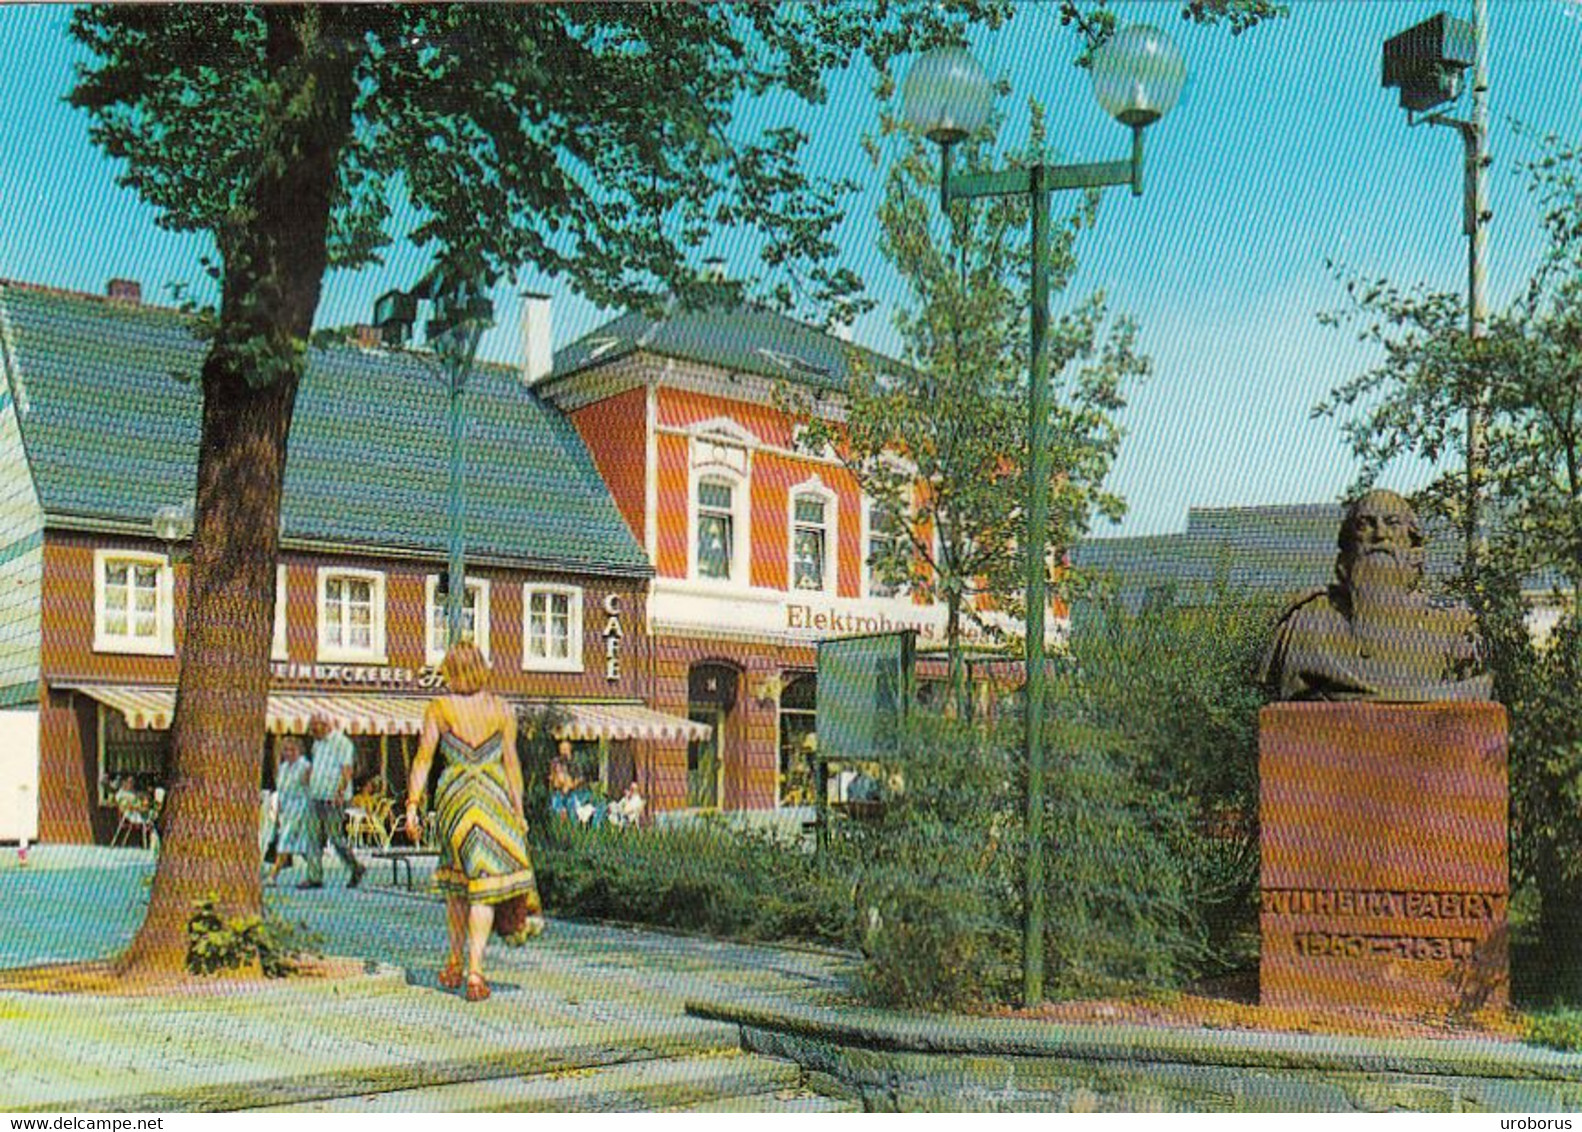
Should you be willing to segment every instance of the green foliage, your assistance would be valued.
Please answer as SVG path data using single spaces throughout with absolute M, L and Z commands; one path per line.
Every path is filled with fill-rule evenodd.
M 828 421 L 805 395 L 785 394 L 790 410 L 804 421 L 803 443 L 814 450 L 833 449 L 871 499 L 895 519 L 897 537 L 872 556 L 874 576 L 947 604 L 952 684 L 961 690 L 960 641 L 964 618 L 992 637 L 1000 630 L 978 616 L 979 597 L 992 596 L 994 607 L 1016 617 L 1025 583 L 1025 501 L 1031 275 L 1030 200 L 1012 196 L 955 205 L 947 218 L 938 209 L 939 161 L 934 146 L 909 132 L 897 115 L 885 114 L 878 134 L 863 143 L 876 170 L 889 167 L 880 215 L 880 249 L 907 287 L 911 303 L 895 316 L 903 345 L 903 367 L 859 366 L 847 392 L 844 421 Z M 1059 561 L 1097 513 L 1119 518 L 1125 505 L 1103 486 L 1123 435 L 1114 417 L 1124 407 L 1123 384 L 1148 373 L 1148 360 L 1134 352 L 1135 326 L 1127 318 L 1109 322 L 1103 294 L 1094 294 L 1052 320 L 1045 339 L 1049 363 L 1049 559 Z M 1098 197 L 1089 192 L 1052 232 L 1046 268 L 1052 289 L 1063 290 L 1074 271 L 1077 235 L 1095 223 Z M 957 174 L 987 172 L 1003 158 L 992 150 L 993 123 L 981 135 L 953 148 Z M 1032 136 L 1026 151 L 1003 156 L 1014 167 L 1048 159 L 1042 110 L 1034 103 Z
M 544 828 L 550 821 L 550 792 L 548 784 L 548 770 L 557 753 L 556 732 L 571 720 L 563 706 L 552 700 L 539 707 L 520 707 L 517 714 L 517 750 L 522 773 L 524 814 L 530 830 Z
M 275 914 L 226 918 L 219 909 L 219 898 L 215 893 L 195 903 L 187 927 L 187 969 L 194 974 L 208 975 L 249 966 L 256 962 L 266 977 L 275 978 L 286 977 L 295 972 L 304 956 L 320 956 L 324 938 L 308 929 L 305 923 L 292 924 Z
M 796 109 L 824 103 L 827 76 L 861 57 L 882 73 L 894 56 L 958 37 L 968 20 L 997 28 L 1012 11 L 1005 0 L 903 1 L 882 21 L 861 5 L 478 5 L 342 6 L 286 11 L 240 4 L 210 14 L 85 7 L 73 19 L 73 34 L 91 53 L 72 101 L 93 114 L 93 140 L 128 165 L 122 181 L 159 208 L 166 227 L 215 232 L 225 273 L 260 217 L 252 198 L 261 178 L 312 163 L 317 183 L 304 187 L 330 200 L 327 246 L 331 266 L 362 267 L 403 232 L 390 230 L 398 189 L 419 219 L 410 239 L 473 255 L 498 276 L 530 264 L 571 284 L 601 306 L 626 306 L 694 290 L 689 254 L 735 228 L 748 235 L 780 298 L 828 301 L 847 318 L 859 281 L 837 263 L 832 233 L 851 183 L 807 170 Z M 280 123 L 344 87 L 348 93 L 325 128 L 301 140 Z M 786 97 L 789 110 L 753 133 L 739 126 L 743 108 L 766 95 Z
M 1112 737 L 1118 753 L 1124 752 L 1132 779 L 1182 811 L 1171 844 L 1190 901 L 1205 919 L 1212 947 L 1206 962 L 1215 967 L 1238 962 L 1238 939 L 1255 927 L 1258 868 L 1258 713 L 1266 698 L 1254 679 L 1276 610 L 1270 603 L 1233 595 L 1222 580 L 1209 593 L 1181 602 L 1176 594 L 1148 602 L 1135 614 L 1103 598 L 1082 609 L 1073 634 L 1072 651 L 1079 660 L 1077 675 L 1058 696 L 1057 703 L 1079 704 L 1083 718 Z
M 882 821 L 846 825 L 847 859 L 856 876 L 857 910 L 866 959 L 860 985 L 871 1000 L 888 1005 L 941 1007 L 1014 1001 L 1020 994 L 1025 845 L 1019 736 L 1005 728 L 990 734 L 950 719 L 928 717 L 911 728 L 903 784 L 888 796 Z M 1045 819 L 1046 985 L 1052 997 L 1066 997 L 1140 985 L 1173 986 L 1194 970 L 1202 951 L 1202 931 L 1169 847 L 1179 835 L 1181 813 L 1132 777 L 1113 737 L 1088 727 L 1062 723 L 1049 728 Z
M 735 830 L 718 821 L 685 826 L 632 829 L 576 826 L 566 821 L 551 821 L 532 830 L 535 870 L 544 904 L 554 914 L 650 924 L 749 940 L 795 940 L 833 945 L 850 944 L 851 907 L 849 883 L 831 871 L 821 869 L 810 855 L 760 834 Z
M 1582 1051 L 1582 1011 L 1557 1011 L 1552 1013 L 1532 1015 L 1526 1019 L 1524 1038 L 1531 1043 L 1566 1051 Z

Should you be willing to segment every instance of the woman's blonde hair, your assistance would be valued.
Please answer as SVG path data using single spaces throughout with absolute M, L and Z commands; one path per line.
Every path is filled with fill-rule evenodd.
M 479 648 L 471 642 L 463 642 L 451 647 L 440 666 L 450 691 L 461 694 L 470 694 L 484 689 L 488 684 L 491 671 L 489 663 Z

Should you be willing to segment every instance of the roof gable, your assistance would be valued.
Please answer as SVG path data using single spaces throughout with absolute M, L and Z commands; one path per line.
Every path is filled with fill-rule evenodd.
M 557 352 L 550 382 L 639 351 L 662 357 L 707 364 L 735 372 L 750 373 L 824 390 L 844 391 L 860 365 L 891 369 L 900 363 L 759 305 L 689 307 L 674 303 L 653 317 L 637 311 L 626 312 Z

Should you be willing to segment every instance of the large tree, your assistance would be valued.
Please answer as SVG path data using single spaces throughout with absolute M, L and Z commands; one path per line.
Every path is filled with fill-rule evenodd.
M 1466 332 L 1463 296 L 1348 274 L 1349 305 L 1326 320 L 1355 326 L 1360 337 L 1382 349 L 1379 364 L 1338 388 L 1316 411 L 1342 418 L 1367 483 L 1401 458 L 1419 457 L 1441 471 L 1419 495 L 1428 508 L 1452 518 L 1459 518 L 1463 489 L 1458 468 L 1465 456 L 1464 407 L 1475 393 L 1486 406 L 1487 457 L 1478 512 L 1490 516 L 1489 553 L 1480 556 L 1471 591 L 1492 649 L 1498 698 L 1510 709 L 1514 877 L 1538 887 L 1548 986 L 1582 1003 L 1582 952 L 1575 944 L 1582 918 L 1582 616 L 1582 283 L 1582 149 L 1553 137 L 1539 139 L 1525 167 L 1529 191 L 1540 206 L 1548 246 L 1521 293 L 1489 321 L 1486 337 L 1473 341 Z M 1536 642 L 1528 628 L 1536 581 L 1545 605 L 1559 605 L 1560 622 L 1551 637 Z
M 878 11 L 858 5 L 127 6 L 79 9 L 71 31 L 92 52 L 71 99 L 92 116 L 92 139 L 126 166 L 122 180 L 158 209 L 162 226 L 213 235 L 218 299 L 201 376 L 203 411 L 186 634 L 181 660 L 163 845 L 145 921 L 120 966 L 126 972 L 180 967 L 193 901 L 214 892 L 225 915 L 257 913 L 261 904 L 255 832 L 281 490 L 292 413 L 326 269 L 376 263 L 380 249 L 402 236 L 499 278 L 529 263 L 604 305 L 634 305 L 691 288 L 690 253 L 730 228 L 754 232 L 768 284 L 780 295 L 825 303 L 831 316 L 848 315 L 859 281 L 838 264 L 832 237 L 846 184 L 810 175 L 800 162 L 806 134 L 786 122 L 825 101 L 827 75 L 862 58 L 882 72 L 892 55 L 957 37 L 967 19 L 997 26 L 1009 12 L 1006 0 L 903 0 Z M 785 100 L 781 121 L 750 131 L 739 122 L 745 105 L 771 95 Z M 398 192 L 420 218 L 412 232 L 391 231 Z

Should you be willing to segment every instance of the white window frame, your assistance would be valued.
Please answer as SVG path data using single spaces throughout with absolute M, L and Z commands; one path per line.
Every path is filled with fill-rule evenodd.
M 351 661 L 382 664 L 386 662 L 386 576 L 383 572 L 345 567 L 320 567 L 317 572 L 317 660 L 322 661 Z M 362 649 L 332 643 L 327 640 L 326 600 L 328 583 L 331 579 L 343 579 L 369 582 L 371 590 L 370 648 Z
M 274 603 L 274 619 L 271 652 L 271 659 L 275 661 L 289 660 L 287 634 L 287 566 L 283 563 L 277 564 Z
M 787 567 L 786 589 L 793 593 L 820 593 L 833 596 L 838 592 L 839 562 L 839 497 L 816 475 L 810 479 L 790 488 L 787 499 Z M 796 502 L 803 498 L 814 499 L 824 504 L 824 548 L 823 577 L 817 590 L 801 590 L 795 586 L 796 558 L 795 548 L 797 527 Z
M 714 464 L 692 469 L 688 495 L 688 578 L 704 584 L 732 588 L 748 588 L 750 584 L 750 478 L 724 465 Z M 733 543 L 731 554 L 730 577 L 722 579 L 703 576 L 699 569 L 697 546 L 700 527 L 699 495 L 701 486 L 708 481 L 729 485 L 732 492 L 731 514 Z
M 873 513 L 877 505 L 873 498 L 864 495 L 862 501 L 861 556 L 862 564 L 862 592 L 865 598 L 882 601 L 910 601 L 912 588 L 910 581 L 898 583 L 893 594 L 879 595 L 873 592 L 874 580 L 871 564 L 870 542 L 874 532 Z M 892 536 L 903 541 L 909 541 L 906 529 L 906 522 L 899 514 L 896 519 L 902 527 Z
M 491 659 L 490 640 L 490 580 L 469 574 L 465 578 L 465 586 L 468 593 L 475 596 L 474 601 L 475 608 L 473 641 L 486 657 Z M 443 634 L 436 633 L 435 621 L 439 574 L 428 574 L 425 581 L 425 647 L 426 661 L 430 666 L 442 663 L 446 649 L 442 646 Z
M 174 599 L 173 570 L 167 555 L 148 551 L 99 548 L 94 551 L 94 623 L 93 648 L 94 652 L 168 656 L 174 656 Z M 156 582 L 156 635 L 152 638 L 123 634 L 110 634 L 105 631 L 106 567 L 112 562 L 125 562 L 130 565 L 153 566 L 157 569 Z M 128 609 L 128 625 L 130 629 L 132 609 Z
M 563 584 L 524 583 L 522 595 L 522 666 L 524 671 L 568 672 L 579 673 L 584 671 L 583 607 L 584 597 L 582 588 Z M 568 656 L 563 658 L 531 655 L 531 621 L 533 596 L 540 595 L 565 596 L 568 600 Z

